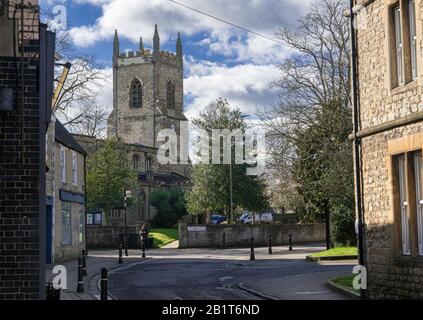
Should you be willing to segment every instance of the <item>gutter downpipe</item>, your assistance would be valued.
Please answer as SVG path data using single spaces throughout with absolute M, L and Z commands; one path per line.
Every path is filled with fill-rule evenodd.
M 357 36 L 354 23 L 355 23 L 355 19 L 356 13 L 354 9 L 354 0 L 350 0 L 350 19 L 351 41 L 351 66 L 352 94 L 354 138 L 354 162 L 356 197 L 356 205 L 358 225 L 358 241 L 359 265 L 365 267 L 364 254 L 364 241 L 363 237 L 364 221 L 364 217 L 362 205 L 362 181 L 361 152 L 362 152 L 361 145 L 361 140 L 358 134 L 360 129 L 360 118 L 359 107 L 358 90 L 357 67 Z M 365 290 L 361 288 L 360 295 L 363 301 L 365 298 Z
M 84 213 L 85 211 L 84 217 L 84 221 L 83 225 L 85 233 L 85 251 L 86 257 L 88 254 L 88 239 L 87 234 L 88 236 L 87 223 L 87 215 L 88 211 L 87 204 L 87 170 L 86 168 L 87 156 L 85 153 L 84 158 L 84 206 L 85 204 Z

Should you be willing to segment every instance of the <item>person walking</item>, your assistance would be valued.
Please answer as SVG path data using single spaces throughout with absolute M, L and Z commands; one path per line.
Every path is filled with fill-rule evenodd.
M 139 233 L 141 242 L 142 250 L 142 258 L 145 258 L 145 252 L 147 245 L 148 238 L 149 232 L 147 227 L 146 224 L 143 224 Z

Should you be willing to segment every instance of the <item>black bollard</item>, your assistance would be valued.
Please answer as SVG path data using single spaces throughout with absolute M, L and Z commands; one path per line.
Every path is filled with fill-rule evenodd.
M 123 263 L 122 258 L 122 242 L 120 242 L 119 247 L 119 259 L 118 263 L 121 264 Z
M 101 270 L 101 289 L 100 300 L 108 300 L 108 290 L 107 286 L 108 284 L 108 280 L 107 269 L 103 267 Z
M 80 256 L 78 259 L 78 274 L 77 291 L 79 293 L 83 293 L 84 291 L 83 273 L 82 268 L 82 259 Z
M 125 255 L 127 258 L 128 256 L 128 237 L 126 234 L 124 238 Z
M 225 248 L 226 244 L 226 239 L 225 232 L 223 232 L 222 239 L 222 247 Z
M 142 240 L 142 258 L 146 258 L 145 252 L 146 246 L 146 240 L 144 237 Z
M 273 254 L 272 250 L 271 233 L 269 233 L 268 236 L 268 248 L 269 246 L 268 251 L 268 252 L 271 256 L 272 252 Z
M 87 276 L 87 269 L 86 256 L 83 254 L 85 253 L 83 250 L 82 261 L 82 273 L 83 277 L 86 276 Z
M 254 237 L 251 237 L 251 250 L 250 257 L 250 261 L 254 261 L 255 260 L 254 245 Z
M 292 236 L 293 235 L 289 234 L 289 251 L 293 251 L 292 244 Z

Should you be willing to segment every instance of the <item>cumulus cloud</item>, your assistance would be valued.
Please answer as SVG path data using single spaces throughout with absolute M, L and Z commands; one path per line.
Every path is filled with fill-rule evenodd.
M 168 41 L 178 30 L 189 36 L 203 32 L 216 33 L 228 31 L 240 32 L 233 27 L 211 18 L 185 8 L 166 0 L 151 0 L 147 1 L 135 0 L 73 0 L 74 3 L 90 3 L 101 7 L 102 15 L 91 25 L 76 27 L 71 30 L 76 43 L 81 46 L 86 46 L 94 44 L 98 41 L 111 38 L 115 29 L 118 29 L 123 36 L 135 42 L 140 38 L 141 34 L 145 36 L 153 33 L 154 23 L 159 25 L 162 40 Z M 310 0 L 303 1 L 291 0 L 230 0 L 216 0 L 212 1 L 204 0 L 181 0 L 182 3 L 244 27 L 260 32 L 272 37 L 277 29 L 282 26 L 293 26 L 298 17 L 303 14 Z
M 280 74 L 279 70 L 272 65 L 241 64 L 230 67 L 224 64 L 212 63 L 205 61 L 198 61 L 192 58 L 188 57 L 187 62 L 188 74 L 184 83 L 187 100 L 186 107 L 186 114 L 189 119 L 197 117 L 206 106 L 220 97 L 227 98 L 232 105 L 239 108 L 244 113 L 250 115 L 254 115 L 257 109 L 268 105 L 274 101 L 275 93 L 270 87 L 271 83 L 279 78 Z

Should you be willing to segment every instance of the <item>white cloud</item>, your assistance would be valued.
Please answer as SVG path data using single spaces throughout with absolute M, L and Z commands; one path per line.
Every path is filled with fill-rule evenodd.
M 220 55 L 225 57 L 227 61 L 240 62 L 250 62 L 256 64 L 272 64 L 279 63 L 288 57 L 292 53 L 291 49 L 281 43 L 273 42 L 267 39 L 254 35 L 233 37 L 228 33 L 222 33 L 217 35 L 213 34 L 213 37 L 205 39 L 197 43 L 200 46 L 207 47 L 209 56 Z
M 244 113 L 250 115 L 254 115 L 256 110 L 268 105 L 275 99 L 275 93 L 270 88 L 270 83 L 280 78 L 280 71 L 272 65 L 268 65 L 242 64 L 231 67 L 221 64 L 212 63 L 205 61 L 196 61 L 191 58 L 187 60 L 188 75 L 185 80 L 184 84 L 185 92 L 188 102 L 186 105 L 186 114 L 189 119 L 197 117 L 206 106 L 220 97 L 227 98 L 233 107 L 237 107 Z
M 246 34 L 233 27 L 175 4 L 167 0 L 73 0 L 74 3 L 89 3 L 102 7 L 102 14 L 93 25 L 88 25 L 74 28 L 70 31 L 76 43 L 81 46 L 88 46 L 105 39 L 110 39 L 113 35 L 114 29 L 118 29 L 121 35 L 137 43 L 140 36 L 148 37 L 153 35 L 154 24 L 159 24 L 160 34 L 163 41 L 167 41 L 179 31 L 189 36 L 203 32 L 216 33 L 230 31 L 235 34 Z M 216 0 L 212 1 L 204 0 L 181 0 L 182 3 L 257 32 L 263 33 L 271 37 L 280 26 L 292 26 L 298 17 L 303 14 L 310 0 L 303 1 L 289 0 L 230 0 Z

